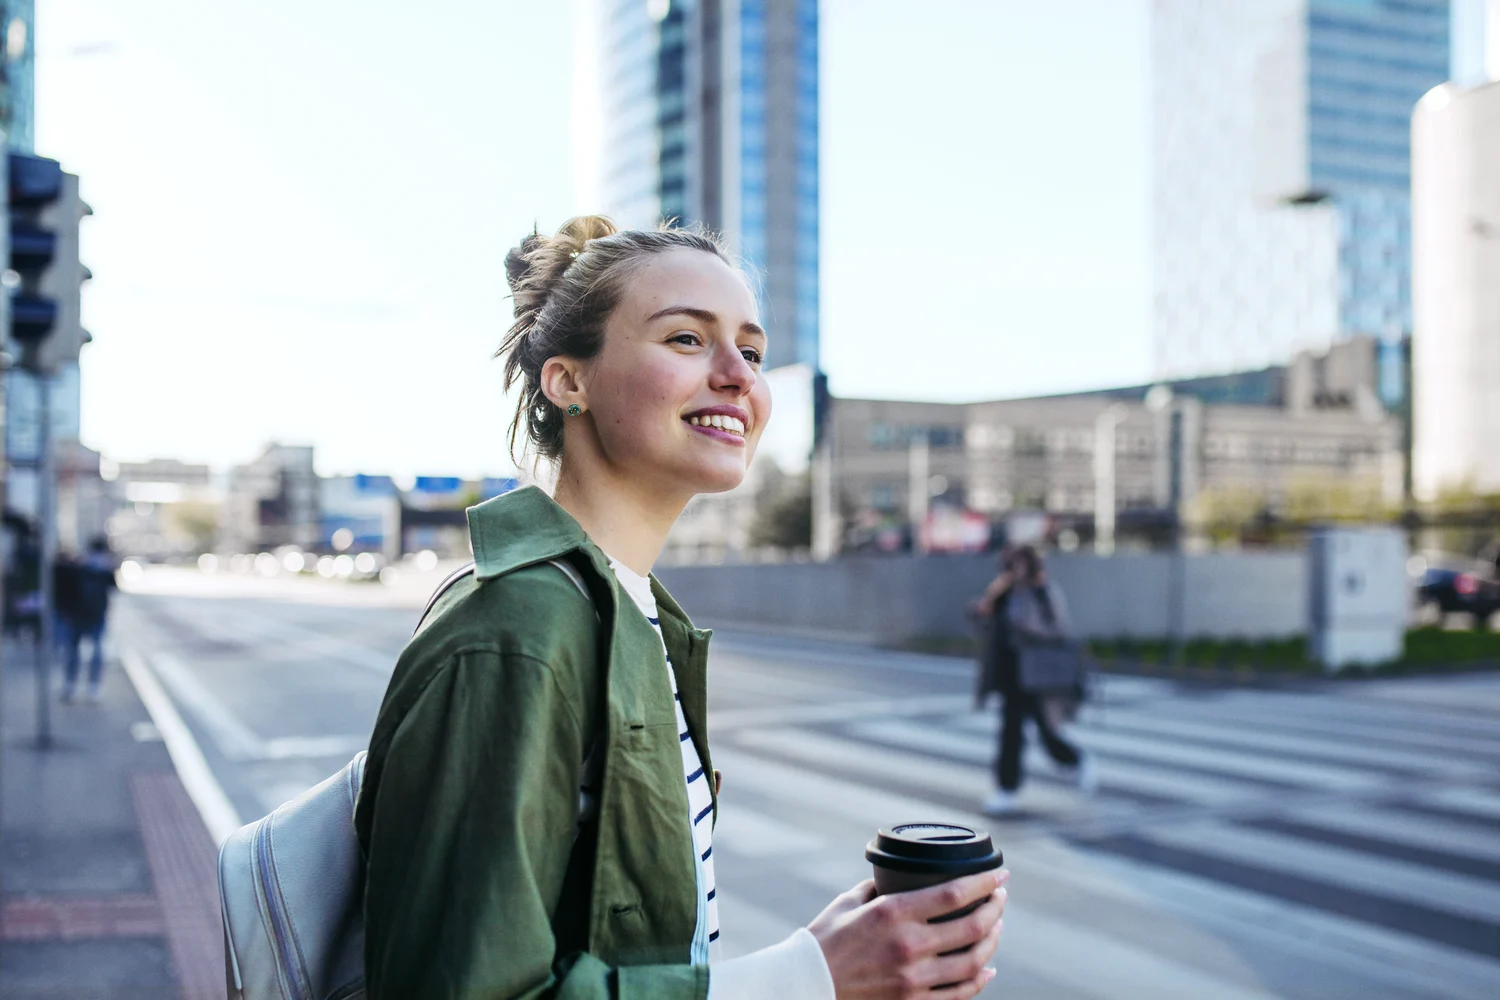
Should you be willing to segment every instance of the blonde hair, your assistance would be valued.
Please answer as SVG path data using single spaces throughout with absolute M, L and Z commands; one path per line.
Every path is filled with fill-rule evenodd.
M 543 364 L 554 355 L 586 360 L 596 355 L 602 346 L 605 322 L 618 304 L 630 279 L 649 256 L 675 249 L 692 249 L 713 254 L 735 267 L 718 235 L 701 229 L 620 230 L 604 215 L 572 217 L 550 238 L 534 231 L 506 254 L 505 266 L 514 304 L 514 321 L 496 353 L 505 359 L 504 388 L 521 385 L 521 397 L 508 434 L 513 458 L 524 426 L 525 440 L 540 458 L 557 459 L 562 453 L 564 414 L 543 393 L 540 378 Z

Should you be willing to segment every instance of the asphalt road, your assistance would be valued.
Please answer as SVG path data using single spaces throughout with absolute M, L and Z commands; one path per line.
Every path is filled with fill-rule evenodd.
M 812 918 L 831 897 L 867 875 L 863 847 L 878 826 L 927 818 L 980 824 L 994 832 L 1013 874 L 998 980 L 986 994 L 1011 998 L 1484 998 L 1500 996 L 1500 680 L 1494 675 L 1321 685 L 1294 689 L 1180 687 L 1164 681 L 1110 676 L 1074 731 L 1102 762 L 1100 794 L 1085 799 L 1034 758 L 1021 817 L 999 822 L 978 815 L 994 747 L 995 713 L 971 710 L 969 664 L 958 660 L 721 632 L 710 656 L 710 729 L 725 790 L 715 842 L 725 946 L 730 954 L 770 944 Z M 364 746 L 393 662 L 437 573 L 405 578 L 394 587 L 153 569 L 122 596 L 112 625 L 115 651 L 161 683 L 239 819 L 253 819 L 335 771 Z

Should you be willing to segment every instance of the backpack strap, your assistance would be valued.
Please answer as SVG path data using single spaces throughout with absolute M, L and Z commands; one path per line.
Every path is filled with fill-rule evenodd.
M 434 591 L 428 600 L 419 618 L 414 632 L 419 631 L 423 623 L 439 601 L 451 588 L 473 572 L 477 566 L 471 561 L 452 572 Z M 572 564 L 562 559 L 552 559 L 547 562 L 559 569 L 593 607 L 593 598 L 581 574 Z M 594 612 L 597 621 L 599 615 L 596 607 Z
M 428 615 L 443 595 L 447 593 L 452 587 L 474 571 L 476 564 L 472 560 L 457 569 L 441 582 L 428 599 L 419 618 L 413 634 L 420 630 Z

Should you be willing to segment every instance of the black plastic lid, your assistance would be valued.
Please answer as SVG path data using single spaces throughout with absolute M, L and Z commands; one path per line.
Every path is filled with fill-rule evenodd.
M 998 868 L 1003 864 L 1003 854 L 993 844 L 987 831 L 952 824 L 932 823 L 910 823 L 879 830 L 875 840 L 867 846 L 866 860 L 885 869 L 924 874 L 943 874 L 955 877 Z

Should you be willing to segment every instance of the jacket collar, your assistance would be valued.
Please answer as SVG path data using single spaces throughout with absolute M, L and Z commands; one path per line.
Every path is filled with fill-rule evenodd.
M 476 579 L 484 580 L 581 550 L 585 552 L 596 573 L 614 589 L 618 586 L 604 553 L 592 541 L 574 518 L 541 489 L 530 485 L 499 496 L 467 509 L 471 546 L 474 554 Z M 684 630 L 692 630 L 690 618 L 652 574 L 653 592 L 662 618 L 680 623 Z M 706 639 L 706 633 L 696 633 L 695 638 Z
M 513 570 L 560 557 L 580 549 L 594 548 L 577 521 L 539 488 L 532 486 L 512 491 L 470 508 L 466 511 L 476 570 L 476 579 L 482 580 L 505 574 Z

